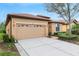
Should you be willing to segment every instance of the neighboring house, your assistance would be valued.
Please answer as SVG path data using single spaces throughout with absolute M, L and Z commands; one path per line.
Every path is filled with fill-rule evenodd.
M 51 20 L 50 17 L 38 15 L 37 16 L 28 14 L 9 14 L 7 15 L 6 24 L 6 32 L 10 37 L 12 35 L 14 38 L 18 40 L 23 39 L 37 37 L 43 37 L 48 36 L 49 31 L 50 32 L 54 33 L 55 32 L 66 32 L 68 28 L 68 24 L 64 22 L 60 22 Z

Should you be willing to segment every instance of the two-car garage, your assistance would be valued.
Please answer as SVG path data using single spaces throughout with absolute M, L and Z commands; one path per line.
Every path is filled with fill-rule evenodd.
M 10 36 L 11 35 L 15 37 L 15 38 L 19 40 L 20 39 L 32 38 L 39 37 L 43 37 L 48 36 L 48 22 L 49 20 L 50 22 L 49 17 L 42 16 L 38 16 L 28 15 L 29 14 L 24 15 L 20 14 L 22 15 L 11 14 L 7 16 L 7 20 L 9 20 L 7 23 L 6 27 L 6 31 L 7 33 L 11 32 Z M 8 27 L 9 21 L 11 23 L 10 26 L 10 28 Z M 9 17 L 11 18 L 8 18 Z M 8 32 L 8 30 L 9 30 L 9 31 Z

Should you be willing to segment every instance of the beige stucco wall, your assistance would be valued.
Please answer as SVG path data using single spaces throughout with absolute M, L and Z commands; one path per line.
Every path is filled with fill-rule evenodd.
M 66 32 L 68 28 L 68 25 L 62 24 L 60 22 L 60 32 Z M 53 25 L 51 27 L 51 31 L 52 33 L 56 32 L 56 23 L 52 23 L 51 25 Z
M 22 31 L 27 31 L 28 35 L 25 33 L 24 32 L 21 32 L 20 34 L 17 34 L 17 32 L 18 30 L 17 30 L 16 23 L 22 23 L 23 24 L 24 23 L 24 24 L 40 24 L 40 25 L 46 25 L 45 30 L 42 30 L 41 32 L 40 31 L 36 33 L 41 34 L 42 33 L 42 31 L 45 31 L 45 36 L 48 36 L 48 21 L 32 20 L 32 19 L 23 19 L 23 18 L 12 18 L 12 34 L 16 39 L 19 39 L 19 36 L 24 37 L 24 36 L 21 35 L 27 35 L 29 37 L 30 35 L 29 32 L 26 29 L 18 28 L 18 29 L 22 29 Z M 31 28 L 31 30 L 37 30 L 37 29 Z M 42 28 L 39 28 L 38 30 L 42 29 Z M 31 36 L 33 36 L 32 34 Z M 38 36 L 37 34 L 36 36 Z M 20 35 L 18 36 L 18 35 Z M 35 35 L 35 34 L 34 34 Z
M 11 21 L 10 20 L 6 26 L 6 35 L 7 33 L 10 37 L 10 28 L 11 24 L 10 26 Z
M 48 32 L 52 32 L 52 23 L 48 23 Z
M 63 24 L 61 24 L 61 32 L 66 32 L 67 30 L 67 25 Z
M 56 24 L 57 23 L 52 23 L 52 27 L 51 30 L 52 28 L 52 33 L 56 32 L 56 26 L 55 28 Z

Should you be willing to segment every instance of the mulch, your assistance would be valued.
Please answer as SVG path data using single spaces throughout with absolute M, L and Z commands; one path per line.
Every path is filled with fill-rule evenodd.
M 20 56 L 20 55 L 15 45 L 13 46 L 15 47 L 10 48 L 6 47 L 6 44 L 4 43 L 0 43 L 0 50 L 4 51 L 15 52 L 16 52 L 16 55 L 19 56 Z

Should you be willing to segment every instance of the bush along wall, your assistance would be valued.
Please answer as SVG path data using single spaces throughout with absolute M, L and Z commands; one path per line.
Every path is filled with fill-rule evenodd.
M 79 35 L 79 29 L 75 30 L 72 30 L 72 34 L 74 34 Z
M 71 35 L 73 36 L 65 35 L 63 36 L 59 36 L 59 39 L 66 40 L 73 40 L 77 39 L 77 36 L 75 36 Z
M 10 38 L 6 33 L 3 37 L 3 41 L 6 43 L 14 43 L 15 41 L 13 37 L 11 36 Z
M 54 36 L 58 36 L 62 34 L 65 34 L 67 32 L 56 32 L 55 31 Z
M 63 32 L 59 32 L 57 33 L 58 39 L 65 40 L 74 40 L 78 39 L 78 36 L 76 35 L 72 35 L 74 34 L 69 35 L 68 33 Z

